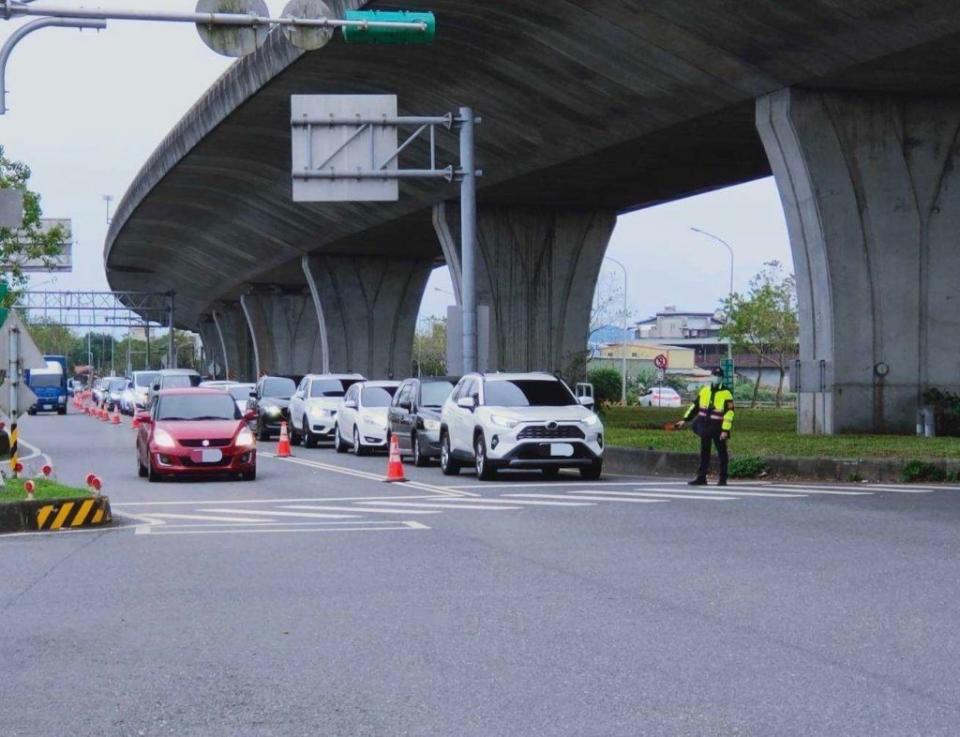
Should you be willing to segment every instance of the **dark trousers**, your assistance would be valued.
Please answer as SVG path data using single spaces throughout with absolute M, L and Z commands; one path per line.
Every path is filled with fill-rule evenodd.
M 728 463 L 729 459 L 728 457 L 727 440 L 722 440 L 719 434 L 708 433 L 700 437 L 700 464 L 698 472 L 698 478 L 705 478 L 709 470 L 711 455 L 711 443 L 715 444 L 720 465 L 719 480 L 727 480 Z

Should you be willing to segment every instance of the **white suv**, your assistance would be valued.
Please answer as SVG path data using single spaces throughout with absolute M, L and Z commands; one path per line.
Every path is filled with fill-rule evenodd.
M 351 385 L 365 380 L 361 374 L 307 374 L 301 381 L 290 401 L 291 442 L 295 444 L 302 442 L 305 447 L 314 447 L 319 441 L 332 441 L 339 403 Z
M 443 406 L 441 413 L 441 469 L 445 475 L 455 475 L 463 464 L 474 464 L 479 478 L 485 480 L 493 479 L 500 468 L 523 469 L 540 469 L 546 477 L 556 476 L 561 468 L 578 468 L 583 479 L 598 479 L 602 473 L 603 425 L 592 409 L 593 399 L 586 396 L 578 400 L 563 381 L 547 373 L 469 374 L 463 377 Z

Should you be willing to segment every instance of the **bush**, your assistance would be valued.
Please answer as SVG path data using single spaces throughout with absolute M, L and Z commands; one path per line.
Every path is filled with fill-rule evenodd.
M 728 469 L 728 475 L 733 478 L 756 478 L 764 475 L 769 471 L 766 462 L 759 457 L 747 456 L 748 457 L 735 458 L 730 461 Z
M 620 400 L 622 387 L 622 380 L 620 372 L 611 368 L 598 368 L 589 372 L 588 377 L 588 381 L 593 384 L 595 400 L 599 404 L 617 402 Z
M 923 397 L 925 404 L 932 405 L 934 409 L 935 419 L 935 428 L 937 436 L 960 437 L 960 395 L 935 389 L 925 391 Z
M 948 476 L 945 470 L 931 463 L 917 460 L 912 460 L 905 465 L 901 470 L 900 477 L 902 481 L 906 483 L 921 482 L 942 482 L 947 480 Z

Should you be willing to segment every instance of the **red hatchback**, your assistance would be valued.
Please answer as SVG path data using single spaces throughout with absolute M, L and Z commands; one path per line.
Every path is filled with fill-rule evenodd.
M 241 413 L 232 397 L 227 392 L 217 389 L 185 388 L 159 391 L 150 412 L 137 415 L 141 424 L 137 438 L 137 462 L 139 475 L 157 481 L 168 476 L 227 474 L 239 475 L 245 480 L 254 480 L 256 476 L 256 440 L 246 422 L 253 417 Z

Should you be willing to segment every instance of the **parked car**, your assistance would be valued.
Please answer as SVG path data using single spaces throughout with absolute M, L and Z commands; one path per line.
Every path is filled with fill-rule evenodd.
M 231 395 L 241 412 L 243 413 L 247 412 L 251 394 L 255 391 L 256 385 L 252 383 L 235 383 L 226 388 L 227 393 Z
M 365 380 L 361 374 L 310 374 L 303 377 L 289 404 L 291 440 L 295 445 L 302 442 L 305 447 L 314 447 L 319 441 L 332 441 L 339 402 L 351 385 Z
M 152 404 L 154 396 L 157 392 L 169 389 L 198 387 L 202 380 L 198 372 L 192 369 L 163 369 L 156 372 L 152 386 L 148 396 L 148 404 Z
M 593 410 L 593 400 L 588 397 L 577 399 L 562 380 L 546 373 L 482 374 L 464 375 L 444 404 L 441 414 L 441 470 L 446 475 L 457 474 L 463 464 L 474 464 L 479 479 L 492 480 L 500 468 L 540 469 L 545 476 L 553 477 L 564 467 L 577 468 L 584 479 L 598 479 L 602 473 L 603 425 Z
M 353 384 L 347 391 L 338 407 L 335 428 L 334 444 L 336 451 L 342 453 L 352 448 L 356 455 L 365 455 L 376 449 L 386 447 L 388 434 L 388 410 L 399 384 L 395 381 L 370 381 Z
M 121 397 L 126 385 L 126 378 L 113 376 L 104 378 L 101 393 L 102 399 L 100 403 L 101 407 L 111 412 L 119 408 Z
M 396 436 L 402 456 L 410 456 L 416 466 L 426 466 L 431 459 L 440 457 L 440 412 L 444 403 L 458 381 L 460 377 L 409 378 L 400 384 L 388 412 L 390 434 Z
M 638 398 L 637 403 L 639 406 L 656 407 L 672 407 L 674 408 L 682 406 L 682 399 L 679 393 L 671 387 L 653 387 L 648 389 Z
M 245 481 L 256 478 L 256 440 L 245 419 L 230 396 L 222 390 L 194 388 L 180 388 L 157 391 L 150 411 L 138 414 L 140 422 L 136 444 L 138 475 L 156 481 L 175 476 L 222 474 L 239 474 Z
M 159 371 L 144 370 L 142 371 L 133 371 L 132 376 L 136 398 L 136 405 L 138 409 L 145 409 L 149 407 L 150 395 L 153 384 L 157 382 L 159 375 Z
M 119 406 L 121 414 L 130 415 L 134 415 L 137 410 L 137 396 L 136 387 L 132 379 L 126 379 L 124 387 L 120 397 L 120 402 Z
M 273 434 L 279 434 L 282 422 L 289 419 L 289 402 L 296 389 L 296 384 L 292 378 L 279 376 L 264 376 L 259 379 L 250 397 L 248 408 L 255 413 L 255 426 L 258 440 L 269 440 Z
M 199 386 L 202 388 L 207 388 L 226 389 L 238 382 L 230 380 L 202 380 Z
M 115 377 L 101 377 L 94 380 L 92 391 L 92 397 L 96 406 L 103 406 L 105 395 L 105 391 L 110 379 Z

